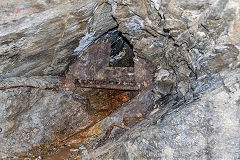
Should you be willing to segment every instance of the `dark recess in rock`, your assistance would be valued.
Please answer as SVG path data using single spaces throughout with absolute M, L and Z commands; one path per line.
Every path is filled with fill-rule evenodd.
M 128 40 L 124 37 L 123 37 L 122 33 L 116 30 L 111 33 L 111 41 L 112 39 L 111 50 L 109 66 L 112 67 L 134 67 L 134 63 L 133 59 L 134 55 L 133 51 L 133 47 Z

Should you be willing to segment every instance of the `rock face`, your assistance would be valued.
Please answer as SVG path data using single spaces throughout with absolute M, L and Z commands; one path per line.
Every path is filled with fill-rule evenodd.
M 240 44 L 240 2 L 236 0 L 146 0 L 74 0 L 64 1 L 60 0 L 16 1 L 0 2 L 1 9 L 0 16 L 0 85 L 0 143 L 0 158 L 12 155 L 16 152 L 27 151 L 35 146 L 57 137 L 59 132 L 64 131 L 65 135 L 75 132 L 78 127 L 86 126 L 89 115 L 84 108 L 84 99 L 74 98 L 73 93 L 61 88 L 60 76 L 64 74 L 74 58 L 81 56 L 84 51 L 90 45 L 107 32 L 117 28 L 129 41 L 133 47 L 135 59 L 143 59 L 155 66 L 153 85 L 141 98 L 136 98 L 125 104 L 127 110 L 131 112 L 131 105 L 136 99 L 140 102 L 151 102 L 148 111 L 152 112 L 147 118 L 120 137 L 113 137 L 96 148 L 95 141 L 90 141 L 95 147 L 89 147 L 87 152 L 76 157 L 86 159 L 187 159 L 239 159 L 240 145 L 240 137 L 238 133 L 240 129 L 239 119 L 240 105 L 240 56 L 239 52 Z M 103 126 L 108 124 L 120 110 L 98 123 Z M 23 86 L 25 85 L 43 88 L 20 87 L 5 90 L 4 87 L 11 86 Z M 60 92 L 44 89 L 59 86 Z M 134 65 L 135 72 L 141 69 L 138 65 Z M 135 80 L 141 80 L 141 74 Z M 113 133 L 117 133 L 116 129 Z
M 81 104 L 75 100 L 67 93 L 62 93 L 54 91 L 41 90 L 33 88 L 18 88 L 2 91 L 1 92 L 1 98 L 0 102 L 1 106 L 1 116 L 0 121 L 1 131 L 0 138 L 1 140 L 0 155 L 5 156 L 17 152 L 30 149 L 33 147 L 53 138 L 60 134 L 66 134 L 71 132 L 72 128 L 76 127 L 86 122 L 88 115 L 84 110 L 83 99 Z M 2 80 L 0 84 L 2 86 L 15 86 L 27 84 L 28 85 L 30 84 L 34 86 L 50 87 L 58 83 L 57 77 L 33 77 L 29 78 L 10 78 Z
M 223 77 L 222 81 L 217 81 L 214 87 L 207 90 L 207 93 L 202 96 L 197 101 L 186 103 L 176 110 L 172 110 L 168 112 L 162 109 L 146 120 L 139 124 L 124 136 L 110 146 L 106 145 L 91 152 L 82 159 L 164 159 L 239 159 L 239 139 L 240 141 L 239 132 L 240 127 L 239 124 L 239 86 L 240 88 L 239 81 L 240 74 L 239 70 L 225 72 L 221 74 Z
M 1 67 L 0 71 L 1 77 L 28 76 L 56 75 L 65 71 L 68 64 L 73 57 L 74 49 L 78 46 L 80 38 L 81 39 L 86 41 L 81 45 L 88 45 L 95 38 L 86 39 L 87 35 L 97 37 L 104 33 L 111 28 L 116 27 L 116 23 L 111 16 L 111 6 L 107 4 L 102 5 L 98 7 L 98 0 L 86 1 L 77 1 L 49 0 L 31 1 L 22 0 L 17 2 L 13 1 L 4 2 L 0 2 L 1 8 L 5 8 L 1 12 L 1 29 L 1 49 Z

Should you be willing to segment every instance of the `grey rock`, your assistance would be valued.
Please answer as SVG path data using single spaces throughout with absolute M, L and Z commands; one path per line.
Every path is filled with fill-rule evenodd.
M 0 91 L 1 100 L 0 101 L 1 106 L 0 113 L 0 126 L 2 130 L 0 134 L 1 143 L 0 148 L 0 156 L 3 157 L 10 155 L 14 153 L 28 150 L 37 145 L 42 144 L 49 140 L 54 139 L 61 131 L 63 135 L 72 133 L 72 128 L 77 127 L 89 116 L 84 110 L 84 105 L 74 100 L 70 93 L 57 92 L 49 90 L 41 90 L 34 88 L 27 87 L 25 88 L 19 88 L 4 90 Z M 4 79 L 0 84 L 0 86 L 7 86 L 30 85 L 41 87 L 43 88 L 50 87 L 59 83 L 57 77 L 39 77 L 23 78 L 13 77 L 8 79 Z
M 1 2 L 1 8 L 6 8 L 1 15 L 0 30 L 1 34 L 0 35 L 0 60 L 1 58 L 0 71 L 1 77 L 32 76 L 55 75 L 63 73 L 66 69 L 68 64 L 76 53 L 74 53 L 75 48 L 79 45 L 79 39 L 81 39 L 87 35 L 89 29 L 95 33 L 92 37 L 98 37 L 110 29 L 116 27 L 116 23 L 111 16 L 111 8 L 109 5 L 105 4 L 98 6 L 97 0 L 87 1 L 47 1 L 43 0 L 37 1 L 27 1 L 23 0 L 18 3 L 11 1 L 7 3 Z
M 56 85 L 61 89 L 57 92 L 28 87 L 0 90 L 0 143 L 0 158 L 12 155 L 17 152 L 26 151 L 57 137 L 57 133 L 62 131 L 66 136 L 78 131 L 79 127 L 86 126 L 89 115 L 84 109 L 84 98 L 77 94 L 65 91 L 62 87 L 58 77 L 65 72 L 74 58 L 82 56 L 84 50 L 111 29 L 118 29 L 129 41 L 133 47 L 136 58 L 140 57 L 155 66 L 153 85 L 136 97 L 124 105 L 108 117 L 97 123 L 106 131 L 111 122 L 119 122 L 124 118 L 119 116 L 125 112 L 129 115 L 151 113 L 145 119 L 130 130 L 119 135 L 117 129 L 113 130 L 111 139 L 97 147 L 97 139 L 88 142 L 92 147 L 83 147 L 81 159 L 213 159 L 239 159 L 240 151 L 239 121 L 240 91 L 239 85 L 240 67 L 240 29 L 239 10 L 240 2 L 236 0 L 173 0 L 169 1 L 163 0 L 99 0 L 73 0 L 67 1 L 59 0 L 17 1 L 0 1 L 1 8 L 0 15 L 0 87 L 29 85 L 44 88 L 50 88 Z M 136 82 L 142 79 L 141 74 L 137 74 Z M 138 65 L 133 70 L 138 71 L 143 70 Z
M 168 112 L 159 111 L 138 125 L 124 136 L 111 145 L 106 145 L 90 153 L 89 154 L 87 159 L 133 159 L 239 159 L 239 151 L 240 153 L 239 143 L 240 137 L 238 133 L 240 129 L 239 120 L 239 81 L 240 74 L 239 69 L 237 70 L 228 72 L 228 76 L 223 76 L 224 85 L 213 90 L 209 90 L 209 92 L 201 96 L 201 98 L 196 101 L 186 103 L 176 110 Z

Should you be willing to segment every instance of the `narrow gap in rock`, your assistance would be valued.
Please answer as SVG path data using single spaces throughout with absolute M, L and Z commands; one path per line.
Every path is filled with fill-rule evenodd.
M 124 37 L 123 36 L 121 32 L 117 31 L 115 31 L 114 33 L 113 31 L 111 38 L 112 42 L 111 43 L 111 52 L 110 56 L 109 65 L 111 67 L 134 67 L 134 63 L 133 58 L 134 58 L 133 47 L 128 40 Z

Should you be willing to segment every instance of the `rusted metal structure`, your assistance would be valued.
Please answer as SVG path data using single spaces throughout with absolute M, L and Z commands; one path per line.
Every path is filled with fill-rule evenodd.
M 152 68 L 146 61 L 136 57 L 134 59 L 134 67 L 109 67 L 109 61 L 111 50 L 111 38 L 102 40 L 101 39 L 94 43 L 86 49 L 82 55 L 69 67 L 69 71 L 66 76 L 65 83 L 65 87 L 68 89 L 73 89 L 75 85 L 79 85 L 80 87 L 87 88 L 101 88 L 107 89 L 130 90 L 139 90 L 143 87 L 145 87 L 151 83 L 147 77 L 151 77 Z

